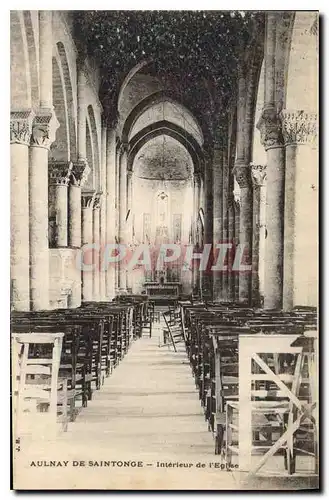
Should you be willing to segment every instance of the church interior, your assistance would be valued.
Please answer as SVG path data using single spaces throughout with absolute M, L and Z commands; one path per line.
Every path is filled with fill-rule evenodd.
M 10 133 L 11 169 L 11 311 L 14 484 L 17 489 L 89 488 L 94 489 L 280 489 L 317 488 L 319 463 L 317 364 L 318 246 L 318 12 L 302 11 L 21 11 L 10 14 L 11 96 Z M 69 466 L 44 469 L 40 461 L 64 461 L 101 461 L 103 466 L 77 467 L 75 481 Z M 143 466 L 125 469 L 113 461 L 142 460 Z M 104 462 L 108 462 L 116 477 L 104 479 Z M 185 470 L 167 463 L 192 463 Z M 207 465 L 196 473 L 195 464 L 201 461 Z M 153 473 L 143 477 L 146 465 Z M 37 463 L 26 466 L 29 456 Z

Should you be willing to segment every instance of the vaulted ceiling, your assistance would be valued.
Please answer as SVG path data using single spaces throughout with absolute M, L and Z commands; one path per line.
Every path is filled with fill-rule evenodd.
M 129 74 L 134 68 L 138 68 L 138 73 L 154 83 L 156 91 L 162 90 L 189 109 L 197 120 L 205 137 L 205 142 L 210 142 L 216 123 L 236 89 L 237 68 L 247 46 L 250 46 L 263 28 L 263 13 L 245 11 L 77 11 L 75 17 L 76 38 L 81 41 L 80 49 L 96 58 L 101 68 L 102 81 L 100 96 L 106 113 L 110 119 L 117 119 L 119 93 Z

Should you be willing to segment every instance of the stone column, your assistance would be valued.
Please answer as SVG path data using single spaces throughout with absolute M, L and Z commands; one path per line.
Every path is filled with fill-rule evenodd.
M 252 254 L 252 224 L 253 210 L 250 167 L 237 160 L 234 167 L 234 174 L 239 185 L 240 189 L 240 213 L 239 236 L 239 243 L 242 254 L 239 267 L 234 271 L 238 273 L 239 279 L 239 301 L 249 304 L 251 299 L 251 276 Z
M 275 11 L 271 12 L 266 12 L 265 34 L 264 64 L 265 68 L 264 74 L 266 75 L 265 80 L 265 108 L 270 108 L 274 106 L 275 102 L 275 98 L 276 88 L 275 84 L 276 76 L 275 78 L 276 64 L 276 33 L 277 23 L 278 19 L 282 18 L 281 13 Z
M 317 292 L 318 286 L 318 166 L 317 139 L 317 114 L 300 110 L 294 111 L 284 110 L 282 114 L 283 134 L 286 147 L 286 168 L 284 218 L 285 225 L 284 240 L 284 274 L 283 297 L 283 309 L 288 310 L 297 305 L 317 306 L 318 302 Z
M 132 203 L 132 186 L 133 172 L 129 170 L 127 173 L 127 211 L 129 211 L 129 216 L 127 222 L 126 238 L 127 244 L 132 249 L 133 241 L 133 236 Z M 127 285 L 127 289 L 131 294 L 133 283 L 133 277 L 132 275 L 133 271 L 128 271 L 127 269 L 126 280 Z
M 213 170 L 213 250 L 216 255 L 215 245 L 222 243 L 223 225 L 223 151 L 221 146 L 217 144 L 214 149 Z M 221 271 L 215 271 L 213 274 L 213 300 L 218 301 L 222 300 L 222 284 L 223 276 Z
M 234 206 L 234 244 L 235 250 L 239 244 L 240 230 L 240 220 L 241 206 L 240 191 L 240 187 L 239 190 L 233 190 Z M 234 284 L 234 301 L 238 302 L 239 298 L 239 272 L 233 270 Z
M 251 153 L 252 137 L 252 128 L 249 122 L 253 121 L 253 102 L 249 97 L 248 92 L 248 88 L 252 83 L 252 75 L 248 70 L 247 66 L 243 64 L 239 67 L 238 92 L 237 115 L 236 160 L 232 170 L 240 189 L 239 194 L 239 229 L 238 242 L 240 246 L 237 246 L 241 253 L 241 258 L 236 254 L 234 260 L 234 266 L 233 271 L 239 286 L 239 291 L 235 298 L 244 303 L 249 304 L 251 300 L 251 275 L 252 253 L 252 192 L 250 168 L 249 166 Z
M 194 180 L 193 203 L 193 241 L 194 246 L 197 240 L 197 223 L 199 214 L 200 202 L 199 196 L 200 184 L 199 174 L 195 173 L 194 176 Z M 198 283 L 198 272 L 193 262 L 192 263 L 192 291 L 196 290 Z
M 40 107 L 43 108 L 48 108 L 52 109 L 52 58 L 53 50 L 52 27 L 52 11 L 48 10 L 39 10 L 39 69 Z
M 284 192 L 285 170 L 285 155 L 281 127 L 281 122 L 274 108 L 266 108 L 263 112 L 261 117 L 257 125 L 261 134 L 261 140 L 267 152 L 267 181 L 266 204 L 266 229 L 265 252 L 265 261 L 264 266 L 265 270 L 264 285 L 264 308 L 269 309 L 282 308 L 283 284 L 283 261 L 284 243 L 283 239 L 284 229 Z
M 52 110 L 48 109 L 39 109 L 38 113 L 35 119 L 32 130 L 29 161 L 30 165 L 29 179 L 30 235 L 30 297 L 32 310 L 49 309 L 49 256 L 48 233 L 48 153 L 50 146 L 55 138 L 55 134 L 59 124 Z
M 29 274 L 29 195 L 28 191 L 29 181 L 29 173 L 28 169 L 29 165 L 29 147 L 32 130 L 32 123 L 34 116 L 33 111 L 21 111 L 11 112 L 10 126 L 11 178 L 11 271 L 11 306 L 13 310 L 27 311 L 30 307 Z
M 99 249 L 100 241 L 100 217 L 101 199 L 102 193 L 96 193 L 94 200 L 93 209 L 93 242 L 95 246 L 93 253 L 93 301 L 100 301 L 100 253 Z
M 115 215 L 116 213 L 115 220 L 115 239 L 116 243 L 119 243 L 119 238 L 120 206 L 120 164 L 121 152 L 122 150 L 116 139 L 116 152 L 115 175 Z M 119 263 L 115 263 L 115 293 L 118 294 L 120 286 L 119 285 Z
M 233 194 L 231 194 L 228 199 L 228 242 L 233 244 L 235 240 L 235 218 L 234 201 Z M 232 268 L 234 261 L 233 256 L 233 252 L 229 250 L 228 255 L 228 301 L 234 301 L 235 293 L 235 277 Z
M 49 187 L 49 197 L 52 202 L 49 206 L 49 216 L 54 217 L 55 221 L 53 239 L 53 243 L 55 247 L 68 247 L 68 188 L 72 167 L 72 162 L 58 161 L 50 161 L 48 165 Z
M 81 244 L 82 238 L 81 234 L 82 224 L 81 214 L 82 210 L 81 201 L 81 189 L 84 185 L 90 172 L 90 169 L 86 161 L 78 161 L 73 163 L 71 174 L 71 182 L 69 186 L 68 207 L 69 226 L 68 227 L 68 246 L 77 250 L 81 248 Z M 81 279 L 81 272 L 75 261 L 75 272 L 76 278 L 72 286 L 71 294 L 68 299 L 68 307 L 73 308 L 79 307 L 81 304 L 82 284 Z
M 106 215 L 107 225 L 106 240 L 107 244 L 115 244 L 116 213 L 115 199 L 116 197 L 116 136 L 115 129 L 108 127 L 107 136 L 106 172 Z M 106 293 L 109 300 L 113 299 L 115 295 L 115 268 L 114 264 L 110 264 L 107 268 L 106 277 Z
M 223 177 L 222 202 L 222 234 L 221 241 L 224 243 L 228 243 L 229 236 L 228 227 L 228 204 L 229 182 L 229 169 L 228 160 L 227 141 L 223 148 L 223 169 L 222 173 Z M 224 271 L 222 274 L 222 300 L 227 301 L 229 296 L 228 275 L 229 271 Z M 226 134 L 223 138 L 227 139 Z
M 266 175 L 266 165 L 259 165 L 251 164 L 251 171 L 253 186 L 253 233 L 252 256 L 252 303 L 254 306 L 261 307 L 264 295 L 264 269 L 265 247 L 265 235 L 266 213 L 266 191 L 265 187 Z
M 91 245 L 93 242 L 93 207 L 96 194 L 95 191 L 87 191 L 82 193 L 81 201 L 82 205 L 82 246 L 87 245 Z M 87 251 L 83 251 L 82 256 L 82 260 L 83 266 L 81 274 L 82 276 L 82 302 L 91 301 L 93 300 L 93 273 L 92 269 L 93 261 L 92 257 L 94 252 L 90 249 Z
M 126 237 L 126 227 L 127 205 L 127 153 L 124 147 L 120 158 L 119 173 L 119 240 L 120 244 L 127 244 Z M 127 276 L 126 266 L 124 262 L 119 262 L 119 287 L 120 291 L 125 291 L 127 287 L 126 274 Z
M 132 189 L 133 173 L 130 169 L 128 172 L 127 170 L 127 209 L 130 210 L 132 209 Z
M 102 201 L 100 211 L 100 244 L 101 248 L 100 255 L 101 260 L 100 265 L 100 300 L 105 301 L 107 296 L 106 291 L 106 270 L 102 264 L 103 262 L 102 257 L 104 253 L 106 242 L 107 225 L 106 210 L 107 212 L 106 194 L 105 194 Z M 106 193 L 106 168 L 107 138 L 107 128 L 106 123 L 103 123 L 102 128 L 101 156 L 101 188 L 102 192 Z
M 49 309 L 49 256 L 48 233 L 48 151 L 55 138 L 56 131 L 59 125 L 53 110 L 52 95 L 52 52 L 53 48 L 52 27 L 52 11 L 39 11 L 39 63 L 40 107 L 37 111 L 33 126 L 29 154 L 29 201 L 30 213 L 29 217 L 30 271 L 30 305 L 32 310 Z
M 213 244 L 213 160 L 211 156 L 207 155 L 205 163 L 205 178 L 204 182 L 205 200 L 205 211 L 204 244 Z M 212 252 L 211 252 L 208 265 L 208 268 L 200 273 L 201 283 L 202 297 L 208 300 L 212 300 L 213 291 L 211 266 L 212 264 Z
M 77 122 L 77 126 L 78 160 L 86 160 L 87 155 L 86 152 L 86 87 L 86 78 L 83 65 L 83 62 L 80 57 L 77 62 Z
M 69 186 L 68 206 L 69 218 L 68 245 L 74 248 L 81 248 L 81 190 L 85 184 L 91 170 L 86 161 L 77 161 L 72 163 L 71 178 L 71 182 Z

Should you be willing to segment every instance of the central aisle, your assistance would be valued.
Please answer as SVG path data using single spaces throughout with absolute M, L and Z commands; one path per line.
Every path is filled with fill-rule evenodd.
M 282 489 L 310 488 L 312 483 L 309 478 L 280 478 L 272 477 L 254 478 L 247 484 L 240 483 L 245 474 L 234 471 L 223 471 L 214 467 L 216 462 L 220 466 L 220 458 L 214 454 L 214 441 L 205 421 L 185 351 L 183 347 L 177 353 L 167 347 L 158 348 L 163 325 L 155 322 L 152 338 L 144 337 L 134 342 L 126 356 L 101 388 L 93 393 L 93 400 L 82 410 L 74 423 L 70 423 L 66 433 L 61 432 L 53 441 L 39 442 L 22 442 L 20 451 L 15 454 L 15 489 L 105 489 L 138 490 L 149 489 L 162 490 L 189 489 L 193 490 Z M 109 466 L 100 463 L 108 460 Z M 123 461 L 129 462 L 125 467 Z

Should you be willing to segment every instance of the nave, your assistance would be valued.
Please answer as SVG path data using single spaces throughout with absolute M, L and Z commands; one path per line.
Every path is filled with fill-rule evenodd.
M 28 475 L 20 472 L 29 448 L 32 460 L 51 453 L 61 461 L 78 452 L 99 459 L 98 450 L 111 451 L 111 443 L 118 454 L 157 453 L 156 460 L 190 460 L 239 465 L 238 473 L 202 468 L 178 486 L 210 488 L 242 487 L 250 478 L 254 488 L 274 487 L 287 484 L 296 489 L 318 483 L 318 369 L 317 365 L 318 245 L 318 15 L 317 11 L 15 11 L 11 11 L 11 104 L 10 127 L 11 171 L 11 319 L 12 401 L 15 487 L 73 487 L 105 488 L 108 468 L 93 467 L 94 478 L 82 465 L 76 480 L 67 466 L 28 466 Z M 161 482 L 152 466 L 147 487 L 171 484 L 171 467 L 161 467 Z M 122 487 L 128 476 L 119 468 L 108 475 Z M 144 488 L 144 478 L 132 477 L 130 487 Z

